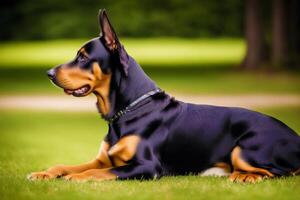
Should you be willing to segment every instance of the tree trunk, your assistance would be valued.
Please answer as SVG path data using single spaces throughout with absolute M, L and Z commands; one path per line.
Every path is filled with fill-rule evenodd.
M 288 23 L 287 34 L 287 49 L 288 49 L 287 53 L 287 57 L 286 57 L 288 62 L 286 66 L 284 66 L 292 69 L 293 68 L 300 68 L 300 17 L 300 11 L 299 13 L 300 7 L 300 1 L 298 0 L 288 0 L 288 3 L 287 8 L 288 12 L 286 14 L 286 19 Z
M 285 64 L 287 60 L 287 25 L 288 25 L 286 9 L 287 3 L 286 5 L 287 0 L 273 0 L 272 15 L 272 48 L 271 61 L 273 66 L 281 66 Z
M 261 24 L 260 11 L 259 0 L 246 0 L 246 4 L 245 27 L 245 31 L 247 50 L 246 55 L 242 64 L 241 65 L 242 68 L 249 69 L 255 69 L 259 68 L 262 62 L 263 58 L 263 37 Z

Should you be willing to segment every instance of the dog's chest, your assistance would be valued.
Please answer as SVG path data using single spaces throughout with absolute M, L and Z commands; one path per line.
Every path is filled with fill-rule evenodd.
M 124 137 L 123 137 L 114 145 L 108 150 L 108 154 L 112 160 L 115 166 L 120 166 L 125 165 L 127 161 L 131 160 L 135 155 L 137 151 L 138 144 L 140 143 L 140 137 L 136 135 L 129 135 Z

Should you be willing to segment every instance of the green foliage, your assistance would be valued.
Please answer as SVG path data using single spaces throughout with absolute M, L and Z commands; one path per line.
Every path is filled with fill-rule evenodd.
M 145 0 L 141 1 L 137 0 L 119 0 L 115 1 L 107 0 L 87 0 L 83 1 L 77 0 L 41 0 L 37 1 L 27 0 L 4 0 L 3 6 L 0 7 L 0 26 L 5 28 L 1 29 L 0 34 L 1 40 L 9 40 L 16 39 L 21 40 L 36 39 L 72 38 L 89 37 L 99 33 L 97 18 L 99 8 L 106 8 L 118 34 L 122 36 L 137 37 L 160 36 L 204 37 L 217 36 L 225 36 L 233 37 L 242 35 L 243 7 L 243 1 L 237 0 L 225 0 L 221 2 L 217 0 L 210 1 L 202 0 Z
M 129 54 L 135 58 L 141 65 L 149 65 L 163 67 L 171 67 L 175 65 L 193 66 L 198 65 L 211 65 L 238 64 L 244 55 L 244 42 L 240 39 L 221 38 L 219 39 L 190 39 L 168 38 L 131 39 L 121 38 L 121 40 Z M 29 66 L 41 68 L 42 67 L 48 67 L 69 61 L 74 57 L 77 51 L 87 40 L 80 40 L 62 40 L 26 42 L 4 42 L 0 43 L 0 67 L 20 67 Z
M 33 171 L 42 170 L 59 163 L 68 164 L 75 164 L 88 161 L 96 156 L 98 147 L 106 132 L 107 126 L 100 118 L 97 113 L 65 113 L 1 110 L 0 123 L 0 172 L 1 176 L 0 183 L 0 194 L 2 200 L 11 199 L 49 199 L 53 200 L 60 199 L 106 199 L 110 200 L 117 199 L 175 199 L 189 199 L 193 200 L 200 199 L 239 199 L 247 200 L 260 199 L 283 199 L 294 200 L 298 199 L 300 194 L 299 189 L 300 177 L 291 177 L 264 181 L 257 184 L 234 184 L 230 182 L 225 178 L 204 177 L 192 176 L 166 177 L 156 181 L 112 181 L 79 183 L 67 182 L 62 180 L 30 182 L 26 179 L 26 175 Z M 298 132 L 300 131 L 298 120 L 299 107 L 265 110 L 262 111 L 273 115 L 284 121 Z

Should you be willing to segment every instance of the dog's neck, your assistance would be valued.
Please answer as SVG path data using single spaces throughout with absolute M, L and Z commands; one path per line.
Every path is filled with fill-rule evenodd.
M 138 98 L 148 92 L 158 87 L 155 84 L 145 73 L 142 69 L 136 62 L 133 58 L 130 57 L 129 62 L 128 74 L 126 77 L 120 70 L 116 70 L 113 74 L 111 78 L 110 88 L 108 100 L 109 105 L 107 107 L 99 102 L 103 102 L 103 97 L 99 95 L 96 95 L 98 100 L 97 102 L 97 106 L 103 118 L 107 120 L 113 116 L 119 111 L 123 109 Z

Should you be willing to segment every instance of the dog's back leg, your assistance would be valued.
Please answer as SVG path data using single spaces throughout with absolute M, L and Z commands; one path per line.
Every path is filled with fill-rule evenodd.
M 233 172 L 229 177 L 230 180 L 236 182 L 248 182 L 253 183 L 262 180 L 263 178 L 267 178 L 274 177 L 274 174 L 265 169 L 252 166 L 242 158 L 242 149 L 238 146 L 236 146 L 233 150 L 231 154 L 231 160 L 233 168 Z

